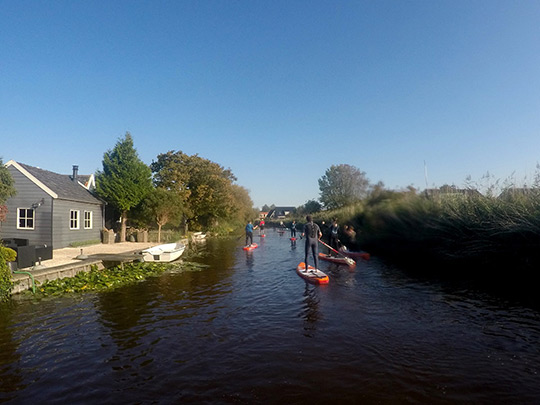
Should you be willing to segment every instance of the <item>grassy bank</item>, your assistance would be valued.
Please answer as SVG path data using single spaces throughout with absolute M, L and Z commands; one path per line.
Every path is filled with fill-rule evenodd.
M 449 270 L 466 272 L 472 269 L 478 275 L 495 276 L 500 269 L 512 270 L 516 276 L 530 278 L 533 274 L 531 270 L 540 264 L 540 194 L 532 191 L 525 194 L 509 194 L 504 198 L 474 194 L 444 194 L 429 196 L 412 191 L 403 193 L 387 192 L 370 198 L 355 206 L 313 215 L 318 223 L 337 217 L 341 226 L 352 225 L 357 232 L 355 240 L 358 247 L 371 253 L 391 260 L 420 267 L 429 264 L 431 271 L 445 272 Z

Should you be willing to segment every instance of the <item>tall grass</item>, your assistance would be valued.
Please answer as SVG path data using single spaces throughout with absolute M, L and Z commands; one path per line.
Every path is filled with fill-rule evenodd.
M 504 199 L 491 196 L 442 195 L 437 198 L 430 198 L 420 195 L 378 204 L 369 208 L 358 220 L 362 225 L 363 232 L 360 236 L 360 243 L 368 250 L 382 254 L 417 260 L 428 259 L 443 262 L 487 264 L 492 265 L 513 263 L 518 264 L 531 263 L 539 261 L 540 231 L 540 196 L 532 191 L 527 194 L 510 195 Z

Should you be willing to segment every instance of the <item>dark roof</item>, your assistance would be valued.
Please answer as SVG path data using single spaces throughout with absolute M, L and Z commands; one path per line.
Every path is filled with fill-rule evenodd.
M 90 203 L 93 204 L 102 204 L 102 201 L 100 200 L 76 181 L 73 181 L 71 175 L 64 175 L 41 169 L 17 162 L 20 166 L 52 191 L 57 194 L 58 198 L 67 200 Z

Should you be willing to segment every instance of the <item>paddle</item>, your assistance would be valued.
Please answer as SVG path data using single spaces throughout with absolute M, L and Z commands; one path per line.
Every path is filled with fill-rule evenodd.
M 344 255 L 340 252 L 330 246 L 321 240 L 319 239 L 318 241 L 325 246 L 331 250 L 344 258 L 348 265 L 349 264 L 351 266 L 355 266 L 356 264 L 356 262 L 352 259 Z

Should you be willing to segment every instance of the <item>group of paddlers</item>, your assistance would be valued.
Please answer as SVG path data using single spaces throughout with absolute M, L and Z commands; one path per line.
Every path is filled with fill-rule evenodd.
M 307 215 L 301 238 L 305 238 L 305 264 L 307 270 L 309 253 L 311 252 L 313 257 L 315 268 L 318 269 L 318 243 L 325 233 L 327 233 L 330 247 L 337 251 L 344 247 L 339 238 L 340 231 L 337 219 L 333 220 L 330 226 L 327 226 L 323 220 L 320 226 L 315 223 L 311 215 Z M 246 235 L 246 246 L 250 246 L 253 242 L 253 229 L 261 228 L 261 234 L 264 234 L 264 230 L 265 222 L 262 218 L 257 225 L 253 225 L 251 220 L 245 227 Z M 347 238 L 349 244 L 354 244 L 356 233 L 352 226 L 345 226 L 344 230 L 344 234 Z M 290 226 L 291 238 L 295 240 L 297 228 L 296 221 L 293 220 Z M 286 229 L 284 224 L 280 221 L 280 228 L 284 230 Z

